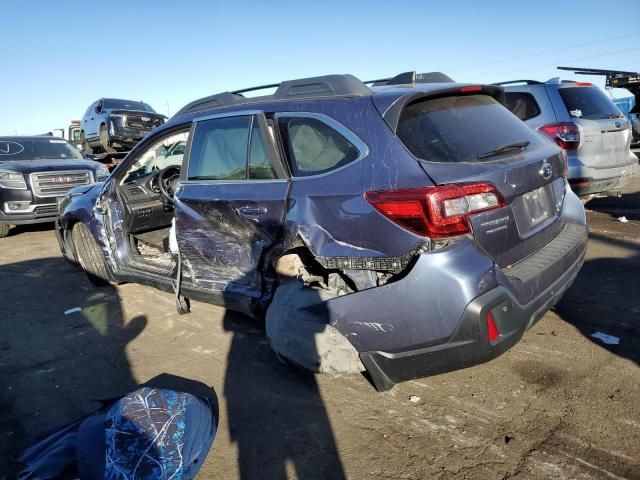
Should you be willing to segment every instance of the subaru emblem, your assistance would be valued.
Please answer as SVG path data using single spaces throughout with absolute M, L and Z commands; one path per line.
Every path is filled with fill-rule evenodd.
M 622 125 L 621 122 L 617 121 L 615 123 L 615 127 L 617 128 L 621 128 Z
M 543 179 L 547 180 L 548 179 L 552 176 L 553 171 L 552 166 L 548 162 L 544 162 L 539 172 Z

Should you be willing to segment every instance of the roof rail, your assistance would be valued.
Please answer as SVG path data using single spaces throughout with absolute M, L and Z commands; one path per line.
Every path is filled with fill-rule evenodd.
M 452 83 L 455 81 L 445 74 L 438 72 L 417 73 L 414 71 L 410 71 L 401 73 L 393 77 L 389 78 L 373 80 L 362 82 L 366 84 L 372 84 L 372 86 L 408 85 L 414 85 L 418 83 Z
M 371 89 L 354 76 L 347 74 L 343 75 L 328 75 L 285 81 L 279 83 L 247 88 L 228 92 L 224 92 L 191 102 L 178 111 L 174 116 L 205 110 L 227 106 L 271 100 L 280 100 L 284 99 L 341 96 L 358 96 L 371 94 Z M 269 88 L 276 88 L 275 94 L 248 98 L 241 95 L 247 92 L 266 89 Z
M 533 80 L 522 79 L 520 80 L 515 80 L 500 82 L 496 82 L 492 84 L 495 85 L 504 85 L 520 83 L 524 83 L 528 85 L 539 84 L 544 83 L 539 81 Z

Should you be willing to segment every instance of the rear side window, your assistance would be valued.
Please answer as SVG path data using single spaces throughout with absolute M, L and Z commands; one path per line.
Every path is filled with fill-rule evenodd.
M 345 165 L 359 158 L 361 151 L 339 132 L 321 120 L 312 117 L 278 116 L 279 129 L 294 176 L 308 176 L 328 172 Z
M 621 117 L 621 113 L 610 99 L 597 87 L 565 87 L 557 89 L 571 117 L 589 119 L 600 119 Z
M 484 95 L 468 95 L 418 101 L 406 107 L 401 115 L 397 132 L 398 137 L 417 158 L 432 162 L 478 162 L 495 160 L 496 157 L 477 158 L 478 156 L 502 146 L 529 140 L 531 146 L 541 141 L 532 130 L 516 118 L 503 106 L 491 97 Z
M 541 113 L 541 111 L 537 102 L 532 94 L 524 92 L 505 92 L 505 103 L 507 108 L 519 118 L 523 121 L 525 121 L 535 117 Z

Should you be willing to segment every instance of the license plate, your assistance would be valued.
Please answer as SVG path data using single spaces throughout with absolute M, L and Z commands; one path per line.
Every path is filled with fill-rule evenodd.
M 547 190 L 544 186 L 526 193 L 522 196 L 523 200 L 523 212 L 526 217 L 526 223 L 530 229 L 542 223 L 553 215 L 552 204 L 549 200 Z

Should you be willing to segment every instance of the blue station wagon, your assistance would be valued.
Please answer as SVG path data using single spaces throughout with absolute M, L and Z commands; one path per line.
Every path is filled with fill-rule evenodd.
M 265 320 L 267 336 L 280 359 L 317 372 L 366 372 L 378 390 L 387 390 L 398 382 L 464 368 L 490 360 L 510 348 L 561 297 L 577 275 L 585 255 L 587 232 L 582 201 L 568 188 L 566 153 L 551 141 L 530 129 L 504 106 L 504 88 L 495 85 L 457 84 L 444 75 L 408 73 L 367 84 L 350 75 L 333 75 L 280 82 L 272 95 L 247 98 L 244 90 L 221 93 L 192 102 L 138 143 L 102 186 L 76 188 L 61 202 L 57 230 L 63 255 L 83 268 L 94 283 L 137 282 L 175 293 L 180 313 L 188 311 L 188 298 L 213 303 Z

